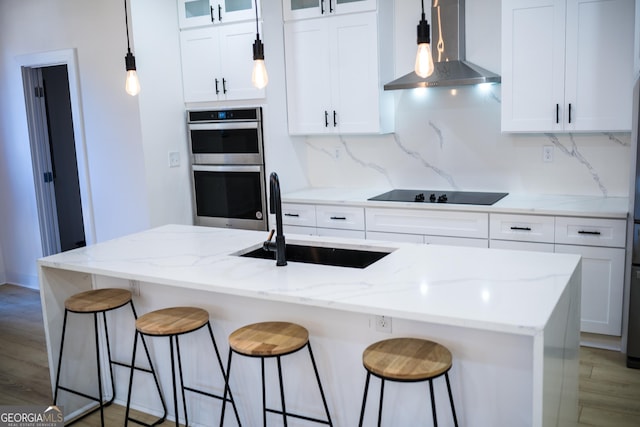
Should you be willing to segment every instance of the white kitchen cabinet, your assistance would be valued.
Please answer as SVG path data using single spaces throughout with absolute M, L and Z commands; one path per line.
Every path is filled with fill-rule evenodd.
M 578 254 L 582 256 L 582 284 L 581 307 L 581 331 L 614 336 L 620 336 L 622 329 L 623 292 L 624 284 L 625 249 L 587 246 L 563 245 L 555 244 L 555 252 L 562 253 Z
M 282 206 L 284 233 L 353 238 L 365 239 L 365 234 L 364 209 L 360 207 L 343 206 L 299 204 L 286 203 Z
M 556 243 L 589 246 L 600 246 L 624 248 L 626 240 L 626 220 L 616 219 L 588 218 L 574 217 L 557 217 L 555 224 Z
M 185 102 L 198 102 L 253 99 L 265 98 L 265 89 L 257 89 L 252 85 L 251 76 L 253 65 L 253 53 L 252 48 L 256 33 L 255 23 L 248 22 L 234 24 L 188 29 L 180 31 L 184 98 Z
M 376 10 L 376 0 L 283 0 L 283 14 L 285 21 L 290 20 L 311 18 L 341 14 L 368 11 Z
M 254 0 L 178 0 L 178 11 L 179 25 L 181 29 L 209 25 L 223 24 L 235 22 L 255 20 L 256 14 Z M 260 1 L 258 1 L 258 12 L 260 12 Z
M 420 234 L 399 233 L 387 232 L 374 231 L 366 230 L 366 240 L 377 240 L 397 242 L 424 244 L 424 236 Z
M 489 245 L 490 249 L 498 249 L 513 250 L 528 251 L 541 252 L 554 253 L 554 244 L 552 243 L 529 242 L 525 241 L 505 240 L 490 240 Z
M 492 214 L 490 216 L 490 240 L 501 240 L 546 243 L 554 244 L 555 221 L 553 216 L 507 214 Z
M 572 132 L 627 131 L 631 129 L 631 88 L 633 72 L 634 0 L 504 0 L 502 4 L 502 132 Z
M 382 83 L 392 78 L 392 61 L 380 60 L 391 54 L 390 22 L 379 23 L 376 11 L 312 19 L 285 22 L 285 56 L 287 95 L 288 125 L 290 134 L 354 134 L 383 133 L 392 131 L 394 124 L 393 97 L 382 90 Z

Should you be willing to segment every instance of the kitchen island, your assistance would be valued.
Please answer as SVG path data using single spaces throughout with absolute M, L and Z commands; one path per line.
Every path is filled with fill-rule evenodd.
M 135 304 L 139 314 L 167 306 L 196 305 L 209 311 L 218 344 L 226 358 L 227 337 L 234 329 L 251 322 L 274 320 L 296 321 L 308 329 L 335 426 L 357 425 L 365 374 L 361 359 L 363 349 L 372 342 L 394 336 L 412 336 L 435 340 L 448 347 L 453 354 L 452 387 L 461 426 L 568 426 L 577 423 L 578 363 L 580 288 L 580 256 L 565 254 L 552 254 L 288 235 L 286 242 L 390 251 L 389 255 L 363 269 L 290 262 L 286 267 L 276 267 L 275 261 L 237 256 L 262 245 L 266 232 L 170 225 L 41 259 L 38 264 L 51 378 L 54 385 L 65 299 L 78 291 L 107 287 L 133 288 Z M 92 390 L 95 367 L 91 334 L 93 323 L 70 318 L 70 341 L 62 369 L 64 380 L 80 382 L 86 391 Z M 211 345 L 204 333 L 186 335 L 182 341 L 187 383 L 219 393 L 224 387 L 214 366 Z M 306 355 L 302 353 L 284 358 L 288 408 L 319 416 L 323 415 Z M 401 387 L 386 387 L 384 416 L 387 425 L 413 425 L 418 418 L 428 417 L 428 389 L 425 384 L 406 384 Z M 259 362 L 241 357 L 234 364 L 231 383 L 244 426 L 260 425 Z M 112 335 L 112 350 L 117 360 L 126 361 L 130 358 L 134 321 L 126 311 L 117 310 L 108 314 Z M 220 403 L 195 395 L 189 395 L 190 418 L 198 425 L 216 425 Z M 160 372 L 160 382 L 167 396 L 171 395 L 168 343 L 156 339 L 149 345 Z M 133 396 L 134 407 L 155 414 L 161 408 L 152 392 L 151 380 L 140 375 Z M 434 382 L 441 426 L 451 425 L 445 385 Z M 87 410 L 86 400 L 63 394 L 60 401 L 69 417 Z M 116 402 L 125 402 L 128 370 L 116 367 Z M 374 319 L 382 314 L 392 319 L 391 333 L 378 331 Z M 272 377 L 267 399 L 277 406 L 276 380 Z

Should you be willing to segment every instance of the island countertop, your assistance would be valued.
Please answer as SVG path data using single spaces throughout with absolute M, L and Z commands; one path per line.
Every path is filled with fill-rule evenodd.
M 287 235 L 287 243 L 302 243 L 323 246 L 339 246 L 393 250 L 390 254 L 365 269 L 339 267 L 291 262 L 285 267 L 276 267 L 275 261 L 236 256 L 247 249 L 260 247 L 268 235 L 262 232 L 179 225 L 168 225 L 124 237 L 40 259 L 40 266 L 241 296 L 402 318 L 445 325 L 460 326 L 521 335 L 535 335 L 544 328 L 559 298 L 579 263 L 580 257 L 576 255 L 554 254 L 353 240 L 349 239 Z

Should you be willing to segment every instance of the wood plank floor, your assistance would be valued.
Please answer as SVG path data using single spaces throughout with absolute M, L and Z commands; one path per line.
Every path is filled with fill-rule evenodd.
M 39 292 L 12 285 L 0 285 L 0 405 L 49 405 L 52 399 Z M 580 351 L 580 381 L 579 385 L 580 413 L 579 426 L 618 427 L 640 427 L 640 370 L 628 369 L 625 365 L 625 357 L 622 353 L 582 347 Z M 123 425 L 124 415 L 124 408 L 116 404 L 106 409 L 105 425 Z M 75 424 L 81 427 L 91 427 L 101 425 L 98 412 Z M 165 421 L 161 426 L 169 426 L 174 424 Z

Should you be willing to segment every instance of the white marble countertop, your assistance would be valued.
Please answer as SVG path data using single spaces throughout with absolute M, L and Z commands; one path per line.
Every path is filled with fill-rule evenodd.
M 309 242 L 321 245 L 344 245 L 365 248 L 394 248 L 392 253 L 364 269 L 337 267 L 290 262 L 286 267 L 276 267 L 275 261 L 240 257 L 234 254 L 247 248 L 260 247 L 267 233 L 252 231 L 178 225 L 168 225 L 113 240 L 43 258 L 37 262 L 41 266 L 233 295 L 301 304 L 429 322 L 525 335 L 534 335 L 541 332 L 581 258 L 576 255 L 536 253 L 529 252 L 395 243 L 322 237 L 287 235 L 287 243 Z
M 388 208 L 446 210 L 503 213 L 591 217 L 618 219 L 626 219 L 629 211 L 629 199 L 625 197 L 614 197 L 512 193 L 491 206 L 426 203 L 369 201 L 370 198 L 391 190 L 390 188 L 369 189 L 359 188 L 309 188 L 283 194 L 282 200 L 286 203 L 300 203 L 331 204 L 370 207 L 384 207 Z

